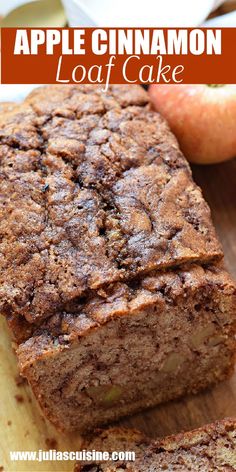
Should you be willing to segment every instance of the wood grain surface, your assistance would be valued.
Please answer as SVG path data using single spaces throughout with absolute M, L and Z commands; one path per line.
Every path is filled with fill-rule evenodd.
M 42 418 L 38 407 L 27 385 L 18 386 L 16 381 L 17 373 L 16 360 L 12 350 L 7 330 L 4 322 L 1 318 L 0 323 L 1 330 L 0 343 L 0 464 L 6 472 L 35 472 L 72 471 L 72 463 L 62 462 L 39 463 L 25 462 L 10 462 L 9 457 L 9 450 L 35 450 L 52 448 L 56 446 L 59 450 L 75 450 L 80 448 L 81 438 L 75 434 L 68 436 L 58 434 L 52 426 Z M 160 436 L 194 428 L 209 422 L 229 416 L 236 416 L 236 373 L 231 379 L 201 394 L 166 404 L 124 420 L 119 423 L 129 427 L 136 427 L 153 437 Z M 236 160 L 213 166 L 193 166 L 193 173 L 196 181 L 202 187 L 205 198 L 209 202 L 217 231 L 224 248 L 226 264 L 232 274 L 236 279 Z

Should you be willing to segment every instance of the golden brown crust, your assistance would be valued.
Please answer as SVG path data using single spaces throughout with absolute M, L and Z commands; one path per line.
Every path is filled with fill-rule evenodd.
M 205 445 L 211 440 L 215 441 L 216 437 L 232 431 L 236 431 L 236 418 L 226 418 L 228 419 L 221 420 L 214 423 L 208 424 L 190 431 L 186 432 L 182 432 L 176 435 L 172 435 L 158 441 L 153 441 L 151 446 L 155 451 L 159 448 L 163 448 L 164 450 L 169 452 L 178 450 L 179 449 L 184 449 L 186 450 L 198 445 Z M 236 444 L 236 437 L 235 439 L 235 446 Z
M 0 124 L 0 177 L 1 193 L 0 222 L 1 239 L 0 286 L 1 312 L 6 314 L 15 313 L 24 317 L 30 322 L 40 321 L 64 309 L 66 304 L 115 281 L 125 281 L 150 271 L 194 261 L 206 262 L 221 258 L 222 254 L 211 223 L 209 211 L 198 187 L 193 183 L 190 170 L 164 120 L 150 109 L 148 95 L 138 86 L 111 86 L 108 92 L 104 94 L 98 86 L 60 86 L 56 85 L 36 90 L 20 105 L 6 113 Z
M 236 294 L 235 287 L 227 273 L 221 267 L 211 266 L 205 268 L 195 265 L 184 269 L 149 275 L 134 286 L 119 284 L 109 288 L 87 302 L 79 309 L 75 305 L 74 312 L 62 313 L 52 317 L 34 331 L 31 337 L 20 345 L 17 351 L 22 374 L 26 376 L 46 416 L 61 430 L 70 430 L 78 428 L 83 431 L 139 410 L 188 393 L 194 393 L 229 376 L 233 369 L 235 353 L 235 335 Z M 103 403 L 109 391 L 115 392 L 113 407 Z M 124 375 L 119 375 L 121 368 Z
M 196 265 L 171 271 L 154 272 L 133 283 L 117 283 L 98 291 L 84 302 L 68 304 L 64 311 L 53 316 L 48 319 L 38 327 L 14 316 L 8 318 L 8 324 L 17 342 L 22 343 L 32 337 L 28 344 L 30 348 L 26 348 L 27 344 L 17 351 L 27 357 L 31 355 L 31 345 L 37 344 L 37 355 L 42 350 L 45 356 L 45 349 L 50 351 L 52 345 L 54 346 L 56 337 L 60 346 L 71 344 L 79 338 L 87 334 L 113 319 L 120 317 L 131 316 L 142 310 L 147 310 L 155 306 L 157 310 L 162 310 L 170 304 L 177 304 L 180 297 L 193 298 L 196 293 L 202 291 L 206 294 L 206 298 L 212 296 L 222 298 L 222 303 L 226 303 L 226 297 L 228 297 L 236 312 L 236 287 L 226 270 L 220 264 L 203 267 Z M 231 305 L 230 312 L 234 311 Z
M 142 472 L 167 470 L 168 471 L 175 470 L 184 472 L 185 470 L 210 472 L 217 471 L 226 471 L 235 470 L 236 462 L 236 418 L 229 418 L 202 427 L 189 432 L 185 432 L 175 435 L 169 436 L 163 439 L 153 440 L 148 439 L 143 434 L 138 435 L 136 431 L 112 428 L 101 432 L 99 436 L 92 441 L 83 446 L 89 450 L 93 449 L 103 451 L 127 451 L 134 450 L 136 453 L 136 459 L 134 463 L 111 462 L 111 461 L 96 464 L 82 463 L 77 462 L 74 471 L 77 472 L 96 472 L 113 472 L 123 470 L 131 472 Z M 191 469 L 187 468 L 190 463 Z
M 140 86 L 110 86 L 106 94 L 98 86 L 82 86 L 51 86 L 36 90 L 20 105 L 7 109 L 4 119 L 0 119 L 0 184 L 1 188 L 0 211 L 0 310 L 5 316 L 19 346 L 17 351 L 22 373 L 27 377 L 46 415 L 61 429 L 89 428 L 166 400 L 178 397 L 188 392 L 194 392 L 227 376 L 233 363 L 235 321 L 233 311 L 235 304 L 235 287 L 219 263 L 222 253 L 211 222 L 209 209 L 192 178 L 190 169 L 165 121 L 151 109 L 148 96 Z M 123 369 L 122 386 L 117 384 L 117 362 Z M 191 360 L 195 365 L 195 378 L 185 367 Z M 197 339 L 192 339 L 192 326 L 197 330 Z M 143 341 L 145 362 L 140 344 L 140 335 Z M 111 396 L 116 405 L 111 409 Z M 177 376 L 183 371 L 182 380 Z

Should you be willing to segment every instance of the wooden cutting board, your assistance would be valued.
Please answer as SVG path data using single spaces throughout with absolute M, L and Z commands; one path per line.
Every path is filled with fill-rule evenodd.
M 0 464 L 6 472 L 34 472 L 71 471 L 73 467 L 72 463 L 62 462 L 39 463 L 25 462 L 9 462 L 9 450 L 34 450 L 52 448 L 56 447 L 60 450 L 78 450 L 81 443 L 80 437 L 76 434 L 65 436 L 58 434 L 52 426 L 43 419 L 27 385 L 17 386 L 17 371 L 16 360 L 12 350 L 4 320 L 0 320 L 1 333 L 0 340 Z M 124 425 L 138 428 L 149 435 L 154 437 L 191 429 L 202 425 L 208 422 L 228 416 L 236 416 L 236 374 L 229 381 L 220 384 L 214 388 L 197 396 L 192 396 L 180 401 L 173 402 L 137 415 L 120 423 Z M 194 178 L 202 188 L 204 194 L 211 207 L 214 221 L 220 238 L 224 247 L 226 265 L 236 280 L 236 160 L 219 165 L 193 168 Z

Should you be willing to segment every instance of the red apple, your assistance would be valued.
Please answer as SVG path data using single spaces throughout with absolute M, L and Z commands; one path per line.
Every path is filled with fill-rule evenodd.
M 203 164 L 221 162 L 236 156 L 236 85 L 204 85 L 181 85 L 164 85 L 154 84 L 150 86 L 149 91 L 155 109 L 161 113 L 167 120 L 172 130 L 176 136 L 180 144 L 182 150 L 189 161 Z

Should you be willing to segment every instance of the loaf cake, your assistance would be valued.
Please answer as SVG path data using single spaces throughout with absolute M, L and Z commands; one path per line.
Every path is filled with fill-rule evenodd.
M 6 111 L 0 118 L 0 216 L 1 247 L 0 268 L 0 311 L 6 318 L 14 339 L 22 375 L 27 378 L 46 416 L 61 430 L 78 429 L 82 432 L 125 415 L 189 393 L 194 393 L 228 376 L 233 368 L 235 349 L 235 320 L 236 296 L 235 287 L 223 266 L 221 248 L 215 234 L 208 207 L 192 178 L 190 169 L 166 123 L 159 114 L 152 111 L 147 93 L 139 86 L 111 86 L 106 94 L 97 85 L 61 86 L 56 85 L 37 89 L 21 104 Z
M 187 433 L 183 433 L 157 440 L 150 440 L 140 433 L 136 431 L 118 428 L 100 432 L 94 440 L 86 445 L 87 451 L 107 451 L 110 455 L 114 452 L 135 452 L 135 460 L 131 462 L 127 461 L 110 461 L 95 463 L 89 461 L 85 462 L 77 462 L 74 472 L 158 472 L 164 471 L 193 472 L 217 472 L 236 471 L 236 419 L 228 419 L 211 424 Z

